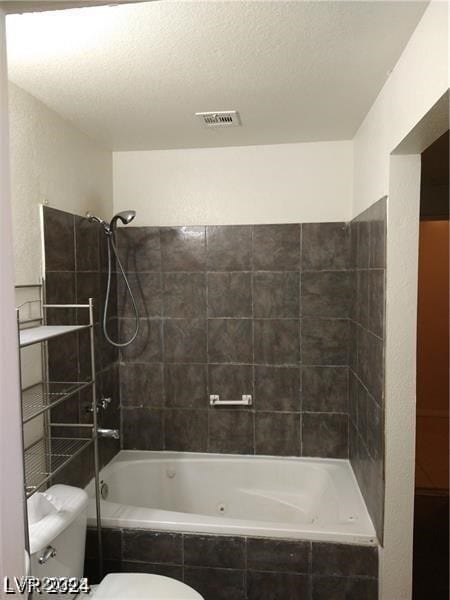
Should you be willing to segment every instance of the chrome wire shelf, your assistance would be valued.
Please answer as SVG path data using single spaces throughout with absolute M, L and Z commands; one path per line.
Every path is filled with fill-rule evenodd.
M 92 328 L 91 323 L 86 325 L 56 325 L 52 326 L 46 325 L 42 325 L 34 327 L 30 327 L 25 329 L 20 329 L 19 338 L 20 347 L 22 348 L 47 341 L 66 334 L 71 333 L 85 329 Z M 83 305 L 76 305 L 82 308 L 83 308 Z M 70 307 L 73 305 L 66 305 Z
M 42 438 L 31 446 L 25 451 L 25 466 L 26 496 L 29 497 L 46 483 L 68 464 L 84 450 L 93 443 L 94 438 Z
M 23 418 L 23 423 L 26 423 L 48 410 L 52 409 L 78 392 L 91 385 L 92 381 L 86 382 L 41 382 L 23 390 L 22 394 Z

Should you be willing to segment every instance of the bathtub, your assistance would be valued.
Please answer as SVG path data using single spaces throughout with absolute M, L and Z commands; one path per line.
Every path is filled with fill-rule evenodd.
M 377 545 L 376 534 L 349 462 L 345 460 L 224 455 L 174 452 L 138 451 L 125 450 L 119 453 L 101 472 L 101 479 L 109 489 L 101 507 L 103 527 L 148 529 L 152 530 L 298 539 L 368 545 Z M 92 481 L 87 489 L 90 499 L 88 524 L 96 526 L 94 488 Z

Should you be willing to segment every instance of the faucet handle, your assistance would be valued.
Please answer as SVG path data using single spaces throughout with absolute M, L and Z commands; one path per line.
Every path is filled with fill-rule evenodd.
M 112 398 L 110 397 L 102 397 L 102 398 L 98 404 L 100 408 L 105 409 L 111 404 L 112 400 Z
M 96 405 L 96 409 L 97 413 L 98 413 L 100 409 L 106 410 L 112 401 L 112 397 L 102 397 L 101 400 L 97 401 Z M 85 412 L 88 413 L 93 413 L 93 411 L 92 404 L 89 403 L 85 405 Z

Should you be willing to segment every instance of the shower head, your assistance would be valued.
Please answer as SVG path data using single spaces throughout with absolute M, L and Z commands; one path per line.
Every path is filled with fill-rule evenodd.
M 98 223 L 104 225 L 106 225 L 106 222 L 102 219 L 95 215 L 89 212 L 86 212 L 85 216 L 88 220 L 89 222 L 94 223 Z
M 136 215 L 136 211 L 132 210 L 128 210 L 117 213 L 114 217 L 113 217 L 110 223 L 110 229 L 113 230 L 116 226 L 117 221 L 120 220 L 124 225 L 128 225 L 135 217 Z

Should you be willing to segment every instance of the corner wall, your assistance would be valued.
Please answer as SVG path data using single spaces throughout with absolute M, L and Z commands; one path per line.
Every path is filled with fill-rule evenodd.
M 390 76 L 364 120 L 354 138 L 354 187 L 353 218 L 389 192 L 390 155 L 400 143 L 413 129 L 448 89 L 449 85 L 448 62 L 448 3 L 434 0 L 429 5 Z
M 387 240 L 386 321 L 386 384 L 385 393 L 386 427 L 385 508 L 384 547 L 380 555 L 380 600 L 409 600 L 411 596 L 412 572 L 413 514 L 415 434 L 415 407 L 418 227 L 419 220 L 420 156 L 392 156 L 401 142 L 410 137 L 408 147 L 404 146 L 405 154 L 418 154 L 448 129 L 448 109 L 440 112 L 444 117 L 431 125 L 422 123 L 440 102 L 448 90 L 448 2 L 433 1 L 429 5 L 392 73 L 354 138 L 354 194 L 353 217 L 384 196 L 388 196 Z M 414 131 L 414 141 L 410 136 Z
M 39 283 L 41 274 L 41 231 L 39 217 L 39 205 L 45 202 L 51 207 L 81 215 L 90 210 L 106 217 L 112 213 L 112 152 L 103 149 L 38 100 L 10 82 L 9 87 L 10 148 L 11 156 L 11 194 L 13 201 L 13 215 L 14 249 L 16 265 L 16 284 Z
M 1 259 L 0 278 L 0 317 L 1 323 L 0 348 L 0 375 L 1 391 L 0 414 L 0 488 L 3 492 L 0 496 L 0 582 L 5 575 L 20 576 L 24 573 L 23 551 L 24 545 L 23 506 L 23 471 L 22 462 L 18 388 L 18 361 L 13 288 L 14 275 L 13 270 L 13 252 L 11 206 L 9 175 L 8 99 L 4 13 L 0 8 L 0 255 Z

